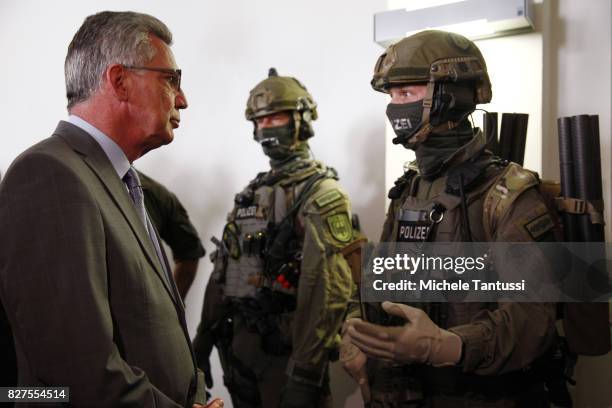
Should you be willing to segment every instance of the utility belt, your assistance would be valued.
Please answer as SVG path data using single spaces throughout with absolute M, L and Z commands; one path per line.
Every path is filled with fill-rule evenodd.
M 249 332 L 258 334 L 261 339 L 261 348 L 267 354 L 275 356 L 285 356 L 290 354 L 292 350 L 292 345 L 290 339 L 290 333 L 284 333 L 280 323 L 282 318 L 288 318 L 288 316 L 295 308 L 295 298 L 291 296 L 265 289 L 264 293 L 267 292 L 265 296 L 260 296 L 261 301 L 254 299 L 231 299 L 233 307 L 235 324 L 244 325 Z

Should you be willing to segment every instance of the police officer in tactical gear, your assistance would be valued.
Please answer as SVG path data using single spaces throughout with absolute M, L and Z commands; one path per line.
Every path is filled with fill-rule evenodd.
M 340 187 L 335 170 L 311 159 L 307 139 L 313 136 L 312 121 L 317 119 L 316 105 L 306 88 L 296 78 L 280 76 L 271 68 L 269 77 L 254 87 L 247 101 L 246 118 L 254 123 L 254 137 L 270 160 L 271 169 L 258 175 L 237 195 L 216 251 L 212 256 L 215 267 L 206 291 L 201 323 L 195 341 L 196 355 L 201 366 L 206 367 L 213 343 L 217 346 L 224 371 L 224 382 L 230 393 L 235 407 L 331 407 L 328 366 L 340 343 L 340 332 L 354 287 L 349 266 L 342 251 L 357 239 L 359 234 L 353 227 L 349 198 Z
M 396 134 L 393 142 L 415 151 L 416 160 L 389 192 L 390 203 L 380 242 L 447 242 L 488 241 L 514 242 L 555 240 L 554 220 L 538 190 L 539 179 L 536 174 L 495 157 L 485 149 L 486 140 L 480 130 L 471 126 L 468 117 L 478 104 L 489 102 L 493 96 L 484 58 L 474 43 L 459 34 L 430 30 L 418 33 L 391 45 L 378 60 L 371 84 L 375 90 L 390 94 L 391 100 L 386 112 Z M 364 397 L 371 407 L 470 406 L 538 407 L 548 405 L 544 384 L 531 370 L 531 365 L 548 352 L 555 338 L 555 306 L 551 304 L 519 303 L 436 303 L 404 304 L 385 302 L 365 305 L 363 314 L 357 309 L 351 310 L 343 331 L 341 358 L 347 371 L 361 384 Z

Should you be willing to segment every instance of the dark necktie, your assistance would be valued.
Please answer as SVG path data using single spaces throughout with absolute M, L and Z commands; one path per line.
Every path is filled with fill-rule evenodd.
M 127 187 L 131 198 L 136 208 L 138 214 L 141 220 L 146 227 L 147 225 L 147 218 L 145 209 L 144 204 L 144 196 L 140 180 L 136 172 L 132 166 L 130 168 L 124 177 L 123 180 Z
M 165 255 L 161 246 L 156 232 L 147 214 L 144 204 L 144 195 L 140 181 L 140 180 L 134 168 L 130 167 L 123 180 L 127 187 L 131 198 L 134 204 L 138 214 L 145 227 L 152 242 L 161 265 L 163 269 L 167 284 L 173 289 L 173 284 L 166 261 Z

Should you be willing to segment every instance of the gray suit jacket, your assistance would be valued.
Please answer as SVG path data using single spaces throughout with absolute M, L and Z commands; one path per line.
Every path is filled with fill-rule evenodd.
M 152 243 L 123 184 L 103 151 L 94 139 L 72 124 L 61 121 L 53 135 L 22 153 L 12 164 L 0 186 L 0 295 L 13 329 L 18 360 L 19 384 L 31 386 L 70 386 L 70 403 L 75 406 L 105 406 L 172 407 L 189 406 L 195 398 L 202 402 L 201 394 L 194 398 L 196 389 L 203 391 L 203 383 L 196 384 L 197 373 L 186 327 L 183 306 L 173 287 L 168 284 Z

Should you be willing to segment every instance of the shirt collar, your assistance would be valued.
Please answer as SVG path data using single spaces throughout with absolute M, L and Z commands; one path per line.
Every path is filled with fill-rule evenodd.
M 131 167 L 131 165 L 124 152 L 115 141 L 98 129 L 83 119 L 71 113 L 68 118 L 68 122 L 78 127 L 87 133 L 98 143 L 109 159 L 113 167 L 117 173 L 120 179 L 122 179 Z

